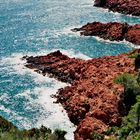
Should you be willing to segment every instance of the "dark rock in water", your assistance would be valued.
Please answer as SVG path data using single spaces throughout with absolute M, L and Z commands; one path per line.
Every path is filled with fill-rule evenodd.
M 80 31 L 81 35 L 88 36 L 97 36 L 106 40 L 108 39 L 112 41 L 121 41 L 125 39 L 126 40 L 134 44 L 139 45 L 140 45 L 140 24 L 133 25 L 129 25 L 126 23 L 120 23 L 114 22 L 106 23 L 95 22 L 91 23 L 88 23 L 80 28 L 76 28 L 72 30 L 76 31 Z
M 23 60 L 24 60 L 28 58 L 27 54 L 26 56 L 24 56 L 20 59 Z
M 100 7 L 107 8 L 110 10 L 114 11 L 115 12 L 119 12 L 125 14 L 130 14 L 136 16 L 140 16 L 140 0 L 95 0 L 94 2 L 94 6 Z
M 130 58 L 128 58 L 128 54 L 123 54 L 116 56 L 107 56 L 100 58 L 95 58 L 87 61 L 79 59 L 71 58 L 65 55 L 58 51 L 56 51 L 45 56 L 29 57 L 27 60 L 28 68 L 31 64 L 31 68 L 39 70 L 43 73 L 47 73 L 61 81 L 71 83 L 71 85 L 66 87 L 63 89 L 58 90 L 56 97 L 57 97 L 57 102 L 61 103 L 67 112 L 70 119 L 73 123 L 77 125 L 77 128 L 75 132 L 75 140 L 81 140 L 90 139 L 93 131 L 94 130 L 100 133 L 104 133 L 109 126 L 117 126 L 121 125 L 121 119 L 124 114 L 125 110 L 121 102 L 120 97 L 124 91 L 124 86 L 114 83 L 114 78 L 121 74 L 126 72 L 130 73 L 135 69 L 134 61 Z M 121 24 L 115 23 L 113 26 L 121 28 L 116 36 L 112 34 L 113 38 L 123 38 L 119 34 L 122 30 L 122 26 L 123 28 L 127 27 L 127 24 Z M 103 32 L 107 32 L 107 29 L 102 27 L 105 24 L 99 23 L 93 23 L 98 31 L 101 25 Z M 83 29 L 90 30 L 92 23 L 91 26 L 83 27 Z M 110 26 L 109 24 L 104 26 Z M 28 60 L 32 59 L 32 61 Z
M 75 28 L 73 29 L 70 30 L 74 32 L 80 31 L 80 28 Z
M 95 6 L 100 7 L 104 7 L 106 4 L 106 0 L 95 0 L 94 5 Z

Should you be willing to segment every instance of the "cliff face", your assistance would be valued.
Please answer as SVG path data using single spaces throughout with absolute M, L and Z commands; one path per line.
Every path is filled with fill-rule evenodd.
M 57 98 L 57 102 L 60 102 L 66 110 L 71 121 L 78 126 L 75 132 L 75 140 L 84 140 L 92 137 L 93 130 L 98 131 L 96 132 L 102 133 L 106 130 L 108 126 L 115 126 L 113 125 L 119 126 L 121 123 L 121 118 L 125 110 L 120 100 L 120 96 L 124 90 L 123 86 L 114 83 L 113 81 L 115 77 L 125 72 L 130 72 L 134 70 L 134 63 L 132 59 L 128 58 L 128 54 L 124 54 L 116 56 L 107 56 L 105 57 L 92 59 L 87 61 L 73 58 L 69 58 L 68 56 L 64 55 L 59 51 L 57 51 L 52 53 L 45 56 L 29 57 L 26 58 L 27 62 L 27 67 L 33 69 L 38 72 L 44 75 L 47 74 L 56 78 L 61 81 L 71 83 L 71 85 L 59 90 L 56 96 Z
M 112 22 L 108 23 L 92 22 L 94 23 L 89 23 L 85 25 L 80 28 L 76 28 L 71 30 L 74 31 L 80 31 L 81 33 L 81 35 L 90 36 L 97 36 L 106 40 L 108 39 L 112 41 L 121 41 L 125 39 L 126 40 L 134 44 L 139 45 L 140 45 L 140 24 L 133 25 L 129 25 L 126 23 L 122 23 Z
M 110 10 L 115 11 L 113 12 L 118 12 L 126 14 L 130 14 L 136 16 L 140 16 L 140 1 L 138 0 L 95 0 L 94 5 L 95 6 L 99 7 L 108 8 Z

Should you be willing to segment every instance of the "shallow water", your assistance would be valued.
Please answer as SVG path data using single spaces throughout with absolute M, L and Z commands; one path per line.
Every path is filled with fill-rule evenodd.
M 55 94 L 59 88 L 67 86 L 67 84 L 59 82 L 54 79 L 51 79 L 38 74 L 24 67 L 25 62 L 20 59 L 25 55 L 38 55 L 47 54 L 55 50 L 60 50 L 71 57 L 76 57 L 86 59 L 108 55 L 115 55 L 132 50 L 133 47 L 139 47 L 126 42 L 115 42 L 105 41 L 96 37 L 82 37 L 76 33 L 72 33 L 69 29 L 80 26 L 89 22 L 97 21 L 106 22 L 112 21 L 126 22 L 130 24 L 140 23 L 140 18 L 136 17 L 128 16 L 117 13 L 109 12 L 101 8 L 93 7 L 93 0 L 67 0 L 63 1 L 57 0 L 9 0 L 0 0 L 0 115 L 8 119 L 20 128 L 28 128 L 37 127 L 44 125 L 53 129 L 60 128 L 67 130 L 68 132 L 67 138 L 71 140 L 74 138 L 72 133 L 75 129 L 74 125 L 69 121 L 66 113 L 61 106 L 57 104 L 53 104 L 54 99 L 49 96 Z

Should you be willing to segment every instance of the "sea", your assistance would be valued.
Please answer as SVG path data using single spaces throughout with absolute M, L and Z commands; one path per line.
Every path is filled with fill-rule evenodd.
M 102 8 L 93 7 L 94 0 L 22 0 L 0 0 L 0 116 L 2 116 L 10 121 L 20 129 L 29 129 L 35 127 L 39 128 L 41 124 L 54 130 L 57 128 L 65 130 L 68 132 L 66 136 L 68 140 L 74 140 L 73 131 L 76 131 L 76 126 L 70 122 L 66 112 L 63 108 L 61 104 L 54 103 L 56 99 L 52 98 L 52 95 L 55 95 L 59 88 L 64 88 L 70 84 L 60 82 L 55 79 L 40 75 L 29 69 L 24 66 L 26 62 L 22 60 L 22 57 L 26 55 L 30 56 L 45 55 L 54 51 L 59 50 L 70 57 L 74 57 L 86 60 L 93 58 L 111 55 L 115 55 L 131 51 L 132 49 L 140 47 L 124 41 L 116 42 L 117 41 L 112 42 L 108 40 L 104 40 L 97 37 L 86 37 L 82 36 L 78 33 L 73 33 L 71 29 L 81 26 L 89 22 L 99 21 L 100 22 L 126 22 L 130 24 L 136 24 L 140 23 L 140 18 L 132 16 L 125 15 L 118 13 L 114 13 Z

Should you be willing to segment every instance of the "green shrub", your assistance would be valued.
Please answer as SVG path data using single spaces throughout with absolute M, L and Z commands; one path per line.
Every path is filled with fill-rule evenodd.
M 64 130 L 60 129 L 56 129 L 54 132 L 55 135 L 58 136 L 58 140 L 61 139 L 61 140 L 65 140 L 64 136 L 68 133 Z
M 140 57 L 140 53 L 135 53 L 131 55 L 130 54 L 129 58 L 135 58 L 135 59 Z
M 92 140 L 102 140 L 104 136 L 104 135 L 94 131 L 92 134 Z
M 0 118 L 0 140 L 65 140 L 65 135 L 67 132 L 63 130 L 57 129 L 52 133 L 51 129 L 44 127 L 46 126 L 42 126 L 39 128 L 33 128 L 29 130 L 20 130 L 10 122 L 5 119 L 1 117 Z
M 129 58 L 134 58 L 135 60 L 135 70 L 138 70 L 140 67 L 140 53 L 135 53 L 131 55 L 130 54 Z
M 114 135 L 112 136 L 117 137 L 118 140 L 140 140 L 140 129 L 139 125 L 140 121 L 140 74 L 139 74 L 136 76 L 133 75 L 128 73 L 125 73 L 115 78 L 114 82 L 115 81 L 116 83 L 123 84 L 124 86 L 124 93 L 122 97 L 121 97 L 127 111 L 126 117 L 125 115 L 123 118 L 123 119 L 121 127 L 113 127 L 109 128 L 107 132 L 104 134 L 109 135 Z
M 127 115 L 132 105 L 134 105 L 136 102 L 136 96 L 139 95 L 140 95 L 140 90 L 139 79 L 140 79 L 138 74 L 138 76 L 134 76 L 134 75 L 127 73 L 125 73 L 121 75 L 116 78 L 115 78 L 114 82 L 121 84 L 125 85 L 124 86 L 124 93 L 122 97 L 122 100 L 125 106 L 126 110 L 126 115 Z
M 107 135 L 111 135 L 115 133 L 116 131 L 117 133 L 118 127 L 114 126 L 115 127 L 109 127 L 105 133 Z

